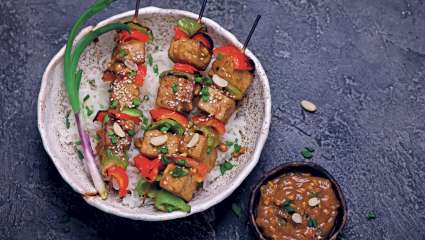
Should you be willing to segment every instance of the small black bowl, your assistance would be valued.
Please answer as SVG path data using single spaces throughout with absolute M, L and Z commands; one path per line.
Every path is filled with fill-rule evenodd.
M 251 193 L 249 205 L 249 214 L 250 222 L 258 239 L 267 240 L 266 236 L 263 236 L 261 231 L 258 227 L 255 220 L 257 208 L 261 194 L 260 187 L 265 184 L 269 181 L 279 177 L 286 173 L 295 172 L 300 172 L 309 173 L 314 176 L 321 177 L 325 178 L 331 181 L 333 188 L 338 199 L 341 205 L 338 210 L 338 214 L 336 218 L 334 226 L 328 237 L 328 239 L 332 240 L 336 239 L 343 229 L 346 224 L 348 220 L 348 211 L 345 198 L 341 189 L 339 185 L 331 174 L 326 170 L 320 166 L 314 163 L 308 162 L 289 162 L 291 163 L 284 164 L 277 167 L 265 174 L 265 175 L 258 183 L 254 188 Z

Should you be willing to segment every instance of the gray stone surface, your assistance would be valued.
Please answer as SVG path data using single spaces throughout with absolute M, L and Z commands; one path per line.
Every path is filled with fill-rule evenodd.
M 204 213 L 180 220 L 160 223 L 137 222 L 108 215 L 90 206 L 62 180 L 43 148 L 36 126 L 36 112 L 37 96 L 43 71 L 50 59 L 64 44 L 70 27 L 78 15 L 91 1 L 65 0 L 0 0 L 0 7 L 0 157 L 0 239 L 120 239 L 134 237 L 141 239 L 253 239 L 246 215 L 249 191 L 264 172 L 282 163 L 301 159 L 300 150 L 305 146 L 313 146 L 316 150 L 313 161 L 327 168 L 341 184 L 348 200 L 349 222 L 342 239 L 425 239 L 425 3 L 421 0 L 286 0 L 210 1 L 206 14 L 241 38 L 245 37 L 256 14 L 262 14 L 263 18 L 250 47 L 262 62 L 269 76 L 273 100 L 273 119 L 270 134 L 259 164 L 238 190 L 222 203 Z M 201 1 L 168 0 L 154 1 L 143 1 L 142 6 L 155 5 L 159 7 L 177 8 L 197 12 Z M 96 21 L 132 8 L 134 1 L 122 0 L 97 17 Z M 298 107 L 301 99 L 309 99 L 317 104 L 319 111 L 314 114 L 306 114 Z M 244 213 L 240 219 L 231 212 L 232 203 L 240 204 Z M 373 221 L 366 221 L 368 211 L 374 211 L 378 217 Z

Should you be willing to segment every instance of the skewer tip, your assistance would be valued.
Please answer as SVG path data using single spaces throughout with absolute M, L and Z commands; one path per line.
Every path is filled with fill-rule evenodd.
M 253 24 L 249 33 L 243 46 L 242 50 L 245 51 L 255 30 L 257 26 L 260 19 L 261 19 L 261 15 L 257 15 L 257 16 Z
M 204 0 L 202 4 L 202 5 L 198 18 L 198 22 L 200 22 L 202 18 L 206 7 L 207 1 L 208 0 Z
M 137 20 L 139 13 L 140 4 L 141 0 L 136 0 L 135 14 L 134 15 L 132 21 L 137 21 Z

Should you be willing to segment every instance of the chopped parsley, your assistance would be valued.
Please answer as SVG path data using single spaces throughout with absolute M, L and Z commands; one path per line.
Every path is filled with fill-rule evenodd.
M 85 108 L 86 110 L 87 116 L 91 116 L 93 114 L 93 110 L 86 106 Z
M 220 169 L 221 175 L 222 175 L 226 174 L 224 173 L 230 170 L 234 167 L 234 165 L 228 161 L 226 161 L 221 164 L 220 165 Z
M 127 57 L 127 53 L 125 49 L 120 49 L 118 54 L 120 58 L 124 58 L 126 55 Z
M 174 177 L 182 177 L 188 175 L 188 173 L 184 168 L 180 167 L 175 167 L 177 168 L 173 169 L 171 175 Z
M 178 160 L 177 159 L 176 164 L 182 166 L 186 166 L 187 165 L 187 161 L 185 160 Z
M 86 102 L 90 97 L 91 96 L 87 94 L 84 98 L 83 101 L 84 102 Z
M 306 159 L 311 159 L 313 156 L 314 149 L 306 147 L 301 151 L 302 156 Z
M 156 76 L 157 75 L 158 77 L 159 71 L 158 66 L 156 63 L 153 67 L 153 70 Z
M 285 212 L 286 210 L 288 214 L 293 215 L 291 214 L 295 213 L 295 209 L 291 207 L 292 201 L 293 200 L 288 200 L 290 199 L 286 200 L 285 201 L 281 206 L 283 210 L 284 208 Z
M 312 218 L 309 218 L 308 221 L 308 227 L 315 228 L 317 227 L 317 220 Z
M 173 92 L 173 93 L 177 93 L 178 89 L 178 87 L 176 83 L 173 83 L 171 87 L 171 88 Z
M 151 54 L 149 52 L 148 57 L 148 62 L 149 66 L 152 66 L 153 64 L 153 58 Z
M 81 141 L 80 140 L 76 140 L 74 143 L 74 144 L 79 145 L 81 145 Z
M 234 214 L 238 217 L 241 217 L 242 215 L 242 210 L 240 206 L 236 203 L 233 203 L 232 206 L 232 210 Z
M 111 103 L 111 108 L 116 108 L 118 104 L 118 101 L 116 100 L 112 100 Z
M 70 122 L 69 117 L 71 113 L 70 109 L 66 114 L 65 117 L 65 125 L 68 130 L 70 127 Z
M 116 134 L 111 130 L 110 129 L 107 133 L 108 136 L 113 136 Z
M 142 102 L 142 100 L 138 98 L 136 98 L 132 100 L 132 104 L 136 107 L 140 106 Z
M 219 54 L 216 56 L 216 59 L 220 61 L 221 60 L 223 59 L 223 55 Z
M 208 102 L 209 100 L 209 95 L 210 95 L 207 87 L 203 87 L 200 94 L 201 94 L 201 98 L 203 102 Z
M 168 154 L 169 152 L 169 150 L 167 146 L 162 146 L 159 148 L 159 152 L 162 154 Z
M 367 218 L 370 222 L 370 220 L 375 220 L 377 217 L 375 213 L 373 212 L 369 212 L 368 211 Z
M 131 138 L 132 137 L 136 135 L 136 132 L 132 129 L 131 128 L 128 132 L 128 134 Z

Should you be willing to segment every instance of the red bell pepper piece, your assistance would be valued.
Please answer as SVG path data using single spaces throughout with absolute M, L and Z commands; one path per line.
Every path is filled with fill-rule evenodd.
M 249 61 L 248 57 L 244 54 L 242 50 L 234 46 L 229 45 L 223 47 L 217 48 L 216 47 L 213 51 L 215 55 L 221 54 L 232 57 L 233 62 L 234 64 L 234 68 L 238 70 L 245 70 L 249 71 L 253 70 L 253 66 L 249 63 Z
M 113 115 L 114 115 L 115 118 L 123 120 L 128 120 L 132 121 L 137 124 L 141 122 L 140 118 L 128 115 L 129 114 L 122 113 L 115 110 L 111 110 L 110 108 L 109 112 Z
M 103 123 L 105 116 L 108 115 L 108 111 L 98 111 L 98 112 L 94 120 L 99 122 L 102 123 Z
M 212 49 L 212 47 L 209 40 L 202 34 L 195 34 L 192 38 L 192 39 L 200 42 L 206 47 L 209 49 Z
M 208 126 L 214 128 L 217 132 L 218 134 L 223 135 L 226 133 L 225 124 L 221 121 L 215 118 L 211 117 L 204 117 L 196 116 L 192 118 L 192 120 L 193 122 L 198 125 Z
M 129 181 L 127 173 L 124 168 L 117 166 L 113 166 L 107 169 L 107 175 L 113 178 L 118 182 L 119 188 L 119 197 L 122 198 L 126 196 L 128 187 Z
M 121 42 L 127 42 L 131 40 L 136 40 L 145 43 L 149 41 L 150 39 L 148 35 L 140 31 L 134 30 L 129 31 L 131 32 L 126 31 L 122 31 L 119 36 Z
M 193 74 L 199 71 L 194 67 L 188 64 L 186 64 L 176 63 L 173 68 L 176 71 L 183 72 L 191 74 Z
M 178 27 L 176 27 L 175 30 L 175 35 L 174 39 L 177 40 L 184 39 L 188 39 L 189 37 L 189 35 Z
M 140 173 L 146 180 L 150 182 L 154 182 L 159 172 L 159 168 L 161 164 L 161 160 L 158 158 L 154 160 L 151 160 L 140 154 L 133 158 L 135 163 L 136 169 L 137 167 L 140 172 Z
M 135 84 L 140 87 L 143 86 L 145 78 L 147 74 L 147 69 L 146 65 L 142 64 L 138 66 L 137 74 L 136 75 L 134 81 Z
M 184 127 L 187 127 L 189 122 L 187 118 L 185 116 L 174 111 L 169 110 L 164 108 L 157 108 L 150 110 L 150 112 L 151 116 L 154 121 L 158 121 L 164 119 L 170 119 L 174 120 Z

